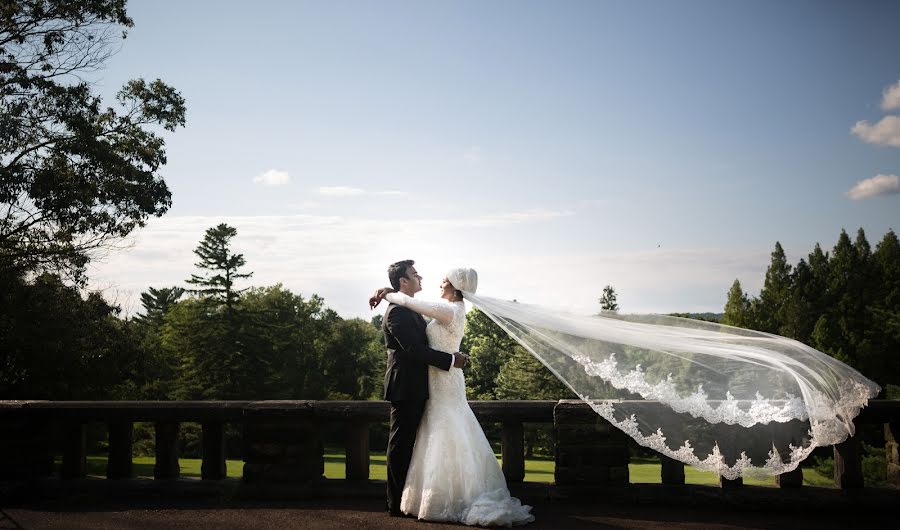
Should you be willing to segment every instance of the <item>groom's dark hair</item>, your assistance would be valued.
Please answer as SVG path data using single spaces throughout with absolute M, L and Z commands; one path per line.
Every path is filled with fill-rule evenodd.
M 400 290 L 400 278 L 407 278 L 408 267 L 414 265 L 414 260 L 403 260 L 392 264 L 388 268 L 388 275 L 391 286 L 396 290 Z

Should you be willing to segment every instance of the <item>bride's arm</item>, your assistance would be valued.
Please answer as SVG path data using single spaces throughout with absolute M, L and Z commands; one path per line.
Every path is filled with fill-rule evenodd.
M 442 324 L 447 325 L 452 321 L 454 314 L 453 308 L 450 304 L 442 302 L 431 302 L 419 300 L 399 292 L 393 292 L 385 295 L 385 298 L 391 303 L 406 307 L 418 313 L 435 319 Z

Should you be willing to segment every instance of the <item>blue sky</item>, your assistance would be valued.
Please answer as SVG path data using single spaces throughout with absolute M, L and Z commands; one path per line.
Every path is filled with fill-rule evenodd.
M 137 311 L 136 294 L 149 287 L 179 284 L 193 272 L 193 250 L 206 228 L 223 221 L 238 228 L 235 251 L 244 252 L 256 286 L 280 282 L 302 294 L 318 293 L 342 315 L 368 317 L 366 295 L 384 282 L 387 263 L 413 257 L 425 279 L 425 297 L 436 297 L 443 269 L 464 264 L 480 270 L 482 293 L 584 312 L 595 310 L 603 285 L 615 285 L 623 310 L 631 312 L 721 311 L 730 283 L 737 277 L 752 294 L 758 292 L 775 240 L 781 241 L 793 262 L 819 242 L 830 249 L 841 229 L 865 229 L 873 246 L 889 228 L 900 229 L 900 37 L 900 4 L 884 2 L 526 2 L 189 2 L 133 0 L 128 7 L 135 24 L 121 50 L 95 80 L 107 99 L 130 77 L 160 78 L 179 89 L 187 101 L 187 128 L 166 135 L 169 163 L 162 171 L 173 193 L 173 209 L 131 238 L 129 250 L 110 254 L 93 269 L 94 285 L 130 311 Z

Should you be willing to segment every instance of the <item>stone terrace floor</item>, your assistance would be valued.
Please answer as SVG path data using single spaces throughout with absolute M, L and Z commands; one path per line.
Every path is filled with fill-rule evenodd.
M 253 529 L 266 528 L 405 529 L 460 528 L 460 525 L 431 523 L 389 517 L 381 508 L 382 500 L 352 498 L 278 503 L 243 503 L 227 507 L 157 501 L 139 504 L 97 504 L 85 507 L 47 502 L 12 508 L 0 508 L 0 528 L 118 529 L 127 528 L 220 528 Z M 694 528 L 715 529 L 749 529 L 896 528 L 897 516 L 884 512 L 870 514 L 860 513 L 832 513 L 803 510 L 795 512 L 712 508 L 708 509 L 645 505 L 619 505 L 604 503 L 564 503 L 542 502 L 535 505 L 536 521 L 524 528 L 536 530 L 573 528 L 670 529 Z

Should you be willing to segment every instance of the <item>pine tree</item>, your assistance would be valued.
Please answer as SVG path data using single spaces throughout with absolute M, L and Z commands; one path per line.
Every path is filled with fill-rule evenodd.
M 813 307 L 819 295 L 815 286 L 815 278 L 812 269 L 805 260 L 801 259 L 791 274 L 791 287 L 783 316 L 784 320 L 779 330 L 780 335 L 792 338 L 805 343 L 809 343 L 818 315 Z
M 150 287 L 147 292 L 141 293 L 141 302 L 144 310 L 144 314 L 135 316 L 135 321 L 148 325 L 157 330 L 162 324 L 164 316 L 168 309 L 178 301 L 185 292 L 184 288 L 176 287 L 162 288 L 158 289 Z
M 252 277 L 252 273 L 240 273 L 238 268 L 243 267 L 246 263 L 242 254 L 230 254 L 230 241 L 237 233 L 236 229 L 223 223 L 207 230 L 204 238 L 194 252 L 200 257 L 200 261 L 194 265 L 209 272 L 204 276 L 193 274 L 186 282 L 201 287 L 191 291 L 211 298 L 225 305 L 227 312 L 231 314 L 241 292 L 245 290 L 234 290 L 234 284 L 235 280 Z
M 604 287 L 602 295 L 599 300 L 602 311 L 618 311 L 619 307 L 617 301 L 617 295 L 614 288 L 609 285 Z
M 900 242 L 893 230 L 889 230 L 878 244 L 872 258 L 874 282 L 878 287 L 879 294 L 870 307 L 870 325 L 875 332 L 873 351 L 879 358 L 876 368 L 878 372 L 872 375 L 878 382 L 900 384 Z
M 750 327 L 750 301 L 743 291 L 739 280 L 736 278 L 729 292 L 722 320 L 722 324 L 745 328 Z
M 783 249 L 780 242 L 776 242 L 774 250 L 771 255 L 771 263 L 767 270 L 763 288 L 760 294 L 757 308 L 756 327 L 762 331 L 778 333 L 785 319 L 785 305 L 789 297 L 792 267 L 788 263 Z

